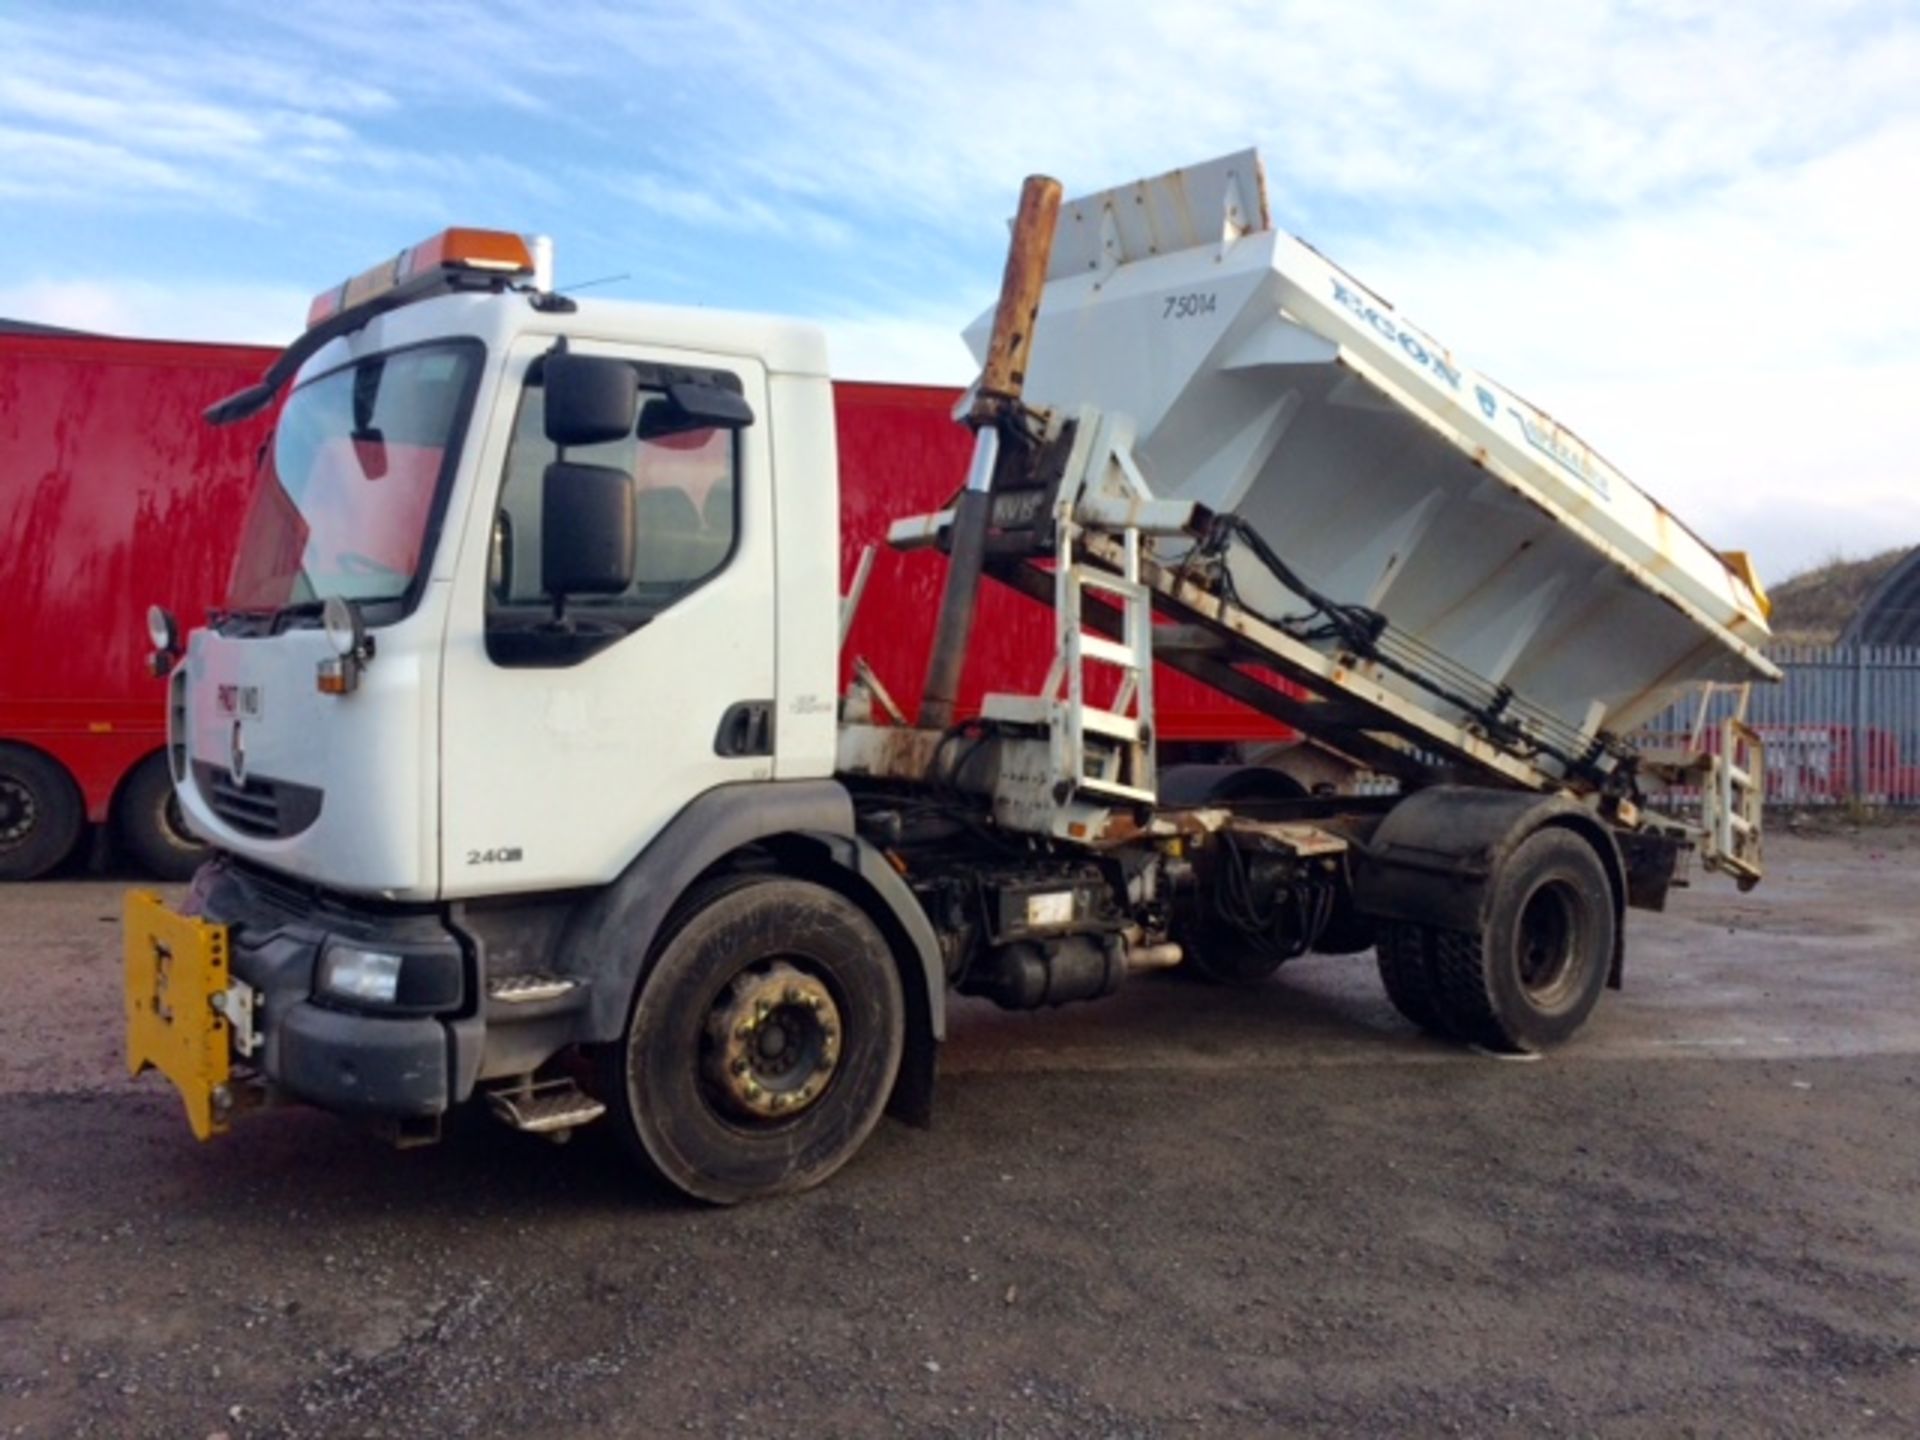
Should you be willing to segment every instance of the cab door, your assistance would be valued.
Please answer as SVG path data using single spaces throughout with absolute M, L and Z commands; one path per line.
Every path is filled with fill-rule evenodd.
M 601 884 L 615 877 L 689 801 L 717 785 L 771 778 L 775 681 L 774 545 L 767 384 L 762 366 L 737 358 L 572 341 L 570 354 L 617 357 L 635 367 L 640 395 L 635 428 L 620 439 L 559 449 L 546 438 L 543 359 L 553 342 L 528 337 L 512 352 L 488 432 L 455 578 L 442 685 L 442 894 L 451 897 Z M 558 607 L 542 576 L 542 492 L 551 464 L 627 474 L 632 483 L 633 578 L 621 592 L 567 597 Z M 754 417 L 738 428 L 692 423 L 671 397 L 682 382 L 733 391 Z

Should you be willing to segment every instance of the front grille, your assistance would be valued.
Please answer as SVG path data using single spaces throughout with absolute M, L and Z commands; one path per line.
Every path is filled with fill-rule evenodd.
M 197 759 L 192 766 L 197 786 L 213 812 L 232 829 L 251 837 L 277 839 L 296 835 L 312 825 L 320 813 L 324 792 L 317 788 L 254 775 L 237 784 L 226 769 Z

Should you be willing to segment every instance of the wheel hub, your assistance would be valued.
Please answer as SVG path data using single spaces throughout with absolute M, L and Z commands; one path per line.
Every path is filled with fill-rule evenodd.
M 24 840 L 33 828 L 36 809 L 31 791 L 16 780 L 0 777 L 0 848 L 12 847 Z
M 1548 1003 L 1558 999 L 1569 983 L 1579 925 L 1575 901 L 1563 885 L 1545 884 L 1530 897 L 1522 912 L 1520 928 L 1520 977 L 1522 985 L 1537 1002 Z
M 748 1119 L 788 1118 L 813 1105 L 824 1091 L 840 1059 L 841 1016 L 824 982 L 782 961 L 763 969 L 740 975 L 721 996 L 708 1016 L 710 1080 L 727 1107 Z

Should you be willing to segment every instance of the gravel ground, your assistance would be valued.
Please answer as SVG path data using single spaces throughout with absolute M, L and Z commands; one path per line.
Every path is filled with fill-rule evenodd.
M 1680 896 L 1669 916 L 1632 916 L 1628 984 L 1572 1048 L 1540 1063 L 1498 1063 L 1416 1038 L 1385 1006 L 1365 960 L 1310 959 L 1253 993 L 1143 980 L 1115 1000 L 1035 1017 L 960 1007 L 933 1131 L 887 1124 L 848 1170 L 808 1196 L 729 1211 L 691 1208 L 632 1180 L 602 1136 L 557 1148 L 476 1121 L 438 1148 L 397 1153 L 326 1117 L 296 1109 L 247 1117 L 225 1141 L 196 1146 L 165 1083 L 121 1071 L 115 883 L 72 880 L 0 892 L 0 1306 L 0 1435 L 71 1436 L 1053 1435 L 1374 1434 L 1920 1434 L 1920 991 L 1915 985 L 1920 830 L 1777 838 L 1767 885 L 1745 898 L 1716 883 Z

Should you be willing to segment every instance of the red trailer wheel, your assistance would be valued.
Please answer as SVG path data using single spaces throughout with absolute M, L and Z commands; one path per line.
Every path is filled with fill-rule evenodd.
M 0 880 L 15 881 L 36 879 L 64 861 L 72 852 L 82 832 L 85 816 L 79 788 L 60 765 L 37 750 L 17 745 L 0 745 Z
M 121 849 L 156 878 L 171 881 L 186 881 L 211 853 L 210 847 L 186 827 L 163 751 L 154 753 L 138 765 L 128 779 L 114 809 L 114 835 Z

